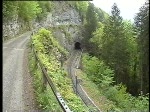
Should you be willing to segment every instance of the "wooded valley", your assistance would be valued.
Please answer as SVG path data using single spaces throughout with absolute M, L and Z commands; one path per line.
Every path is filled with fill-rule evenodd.
M 81 69 L 94 84 L 98 87 L 98 91 L 108 99 L 114 103 L 110 110 L 121 111 L 141 110 L 147 112 L 149 107 L 149 46 L 149 1 L 147 0 L 143 6 L 139 10 L 135 17 L 133 22 L 125 20 L 120 16 L 120 12 L 121 12 L 116 3 L 112 7 L 110 15 L 101 9 L 96 7 L 91 3 L 87 1 L 65 1 L 79 13 L 82 23 L 82 29 L 81 29 L 83 38 L 81 41 L 83 51 Z M 68 51 L 60 46 L 52 36 L 54 28 L 48 28 L 51 30 L 50 32 L 44 29 L 40 30 L 37 35 L 33 35 L 33 42 L 37 43 L 36 48 L 40 53 L 41 58 L 47 67 L 52 66 L 48 71 L 54 73 L 55 82 L 61 85 L 60 87 L 64 88 L 63 93 L 68 102 L 72 102 L 69 105 L 72 109 L 81 111 L 84 107 L 79 100 L 74 94 L 70 92 L 70 94 L 73 97 L 67 95 L 67 92 L 72 90 L 68 89 L 67 88 L 70 82 L 69 81 L 63 84 L 64 83 L 58 80 L 69 80 L 64 78 L 66 74 L 61 68 L 57 68 L 56 65 L 58 64 L 56 60 L 54 55 L 46 54 L 53 47 L 57 47 L 60 52 L 64 54 L 66 60 L 68 56 Z M 33 20 L 40 21 L 51 11 L 55 10 L 54 3 L 51 1 L 11 1 L 3 1 L 3 21 L 7 22 L 13 18 L 17 17 L 25 22 L 27 26 L 27 30 L 32 30 L 32 24 L 31 24 Z M 44 98 L 39 100 L 44 109 L 50 109 L 55 107 L 48 105 L 48 101 L 45 97 L 41 92 L 39 88 L 42 85 L 38 85 L 39 81 L 35 82 L 37 90 L 38 94 L 38 98 L 42 97 Z M 57 79 L 56 73 L 64 74 Z M 48 64 L 50 59 L 52 65 Z M 48 38 L 49 34 L 52 39 Z M 56 103 L 53 104 L 58 108 L 61 108 L 56 106 Z M 40 71 L 36 71 L 38 75 Z M 79 108 L 75 107 L 79 104 Z M 30 64 L 31 68 L 34 66 Z M 45 95 L 49 94 L 48 91 Z M 43 46 L 48 46 L 47 48 Z M 32 60 L 33 64 L 35 62 Z M 47 104 L 44 102 L 46 100 Z M 50 52 L 54 52 L 53 50 Z M 52 69 L 54 71 L 50 71 Z

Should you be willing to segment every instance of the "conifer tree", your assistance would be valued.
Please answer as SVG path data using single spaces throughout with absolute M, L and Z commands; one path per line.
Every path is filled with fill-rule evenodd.
M 129 55 L 128 51 L 127 50 L 127 40 L 126 40 L 124 31 L 123 26 L 122 17 L 120 15 L 120 11 L 115 3 L 114 4 L 112 8 L 111 14 L 112 14 L 109 18 L 108 22 L 105 26 L 104 29 L 103 40 L 102 53 L 102 57 L 109 66 L 115 70 L 115 77 L 114 77 L 117 84 L 123 82 L 121 83 L 127 84 L 129 79 L 128 73 Z
M 149 1 L 147 0 L 147 2 L 141 7 L 139 12 L 135 18 L 135 23 L 138 36 L 138 43 L 139 57 L 140 55 L 139 61 L 140 79 L 141 91 L 146 94 L 148 91 L 149 93 Z

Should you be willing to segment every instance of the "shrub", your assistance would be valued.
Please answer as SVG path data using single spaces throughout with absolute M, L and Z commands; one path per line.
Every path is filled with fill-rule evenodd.
M 35 49 L 39 58 L 39 59 L 45 68 L 47 68 L 47 72 L 49 76 L 52 80 L 57 89 L 61 94 L 63 98 L 66 102 L 70 109 L 76 111 L 88 111 L 88 109 L 84 104 L 80 98 L 74 93 L 71 85 L 71 81 L 68 77 L 67 74 L 60 65 L 61 65 L 58 59 L 57 58 L 58 55 L 62 55 L 62 54 L 66 56 L 68 52 L 63 48 L 62 48 L 53 36 L 51 32 L 43 28 L 41 29 L 40 29 L 38 33 L 32 37 Z M 35 83 L 38 85 L 37 88 L 37 98 L 39 102 L 44 110 L 54 110 L 54 108 L 55 106 L 58 111 L 59 107 L 58 104 L 55 103 L 56 101 L 52 94 L 49 93 L 50 90 L 46 90 L 45 93 L 42 93 L 41 91 L 41 78 L 38 78 L 38 82 L 36 78 L 36 81 L 34 81 L 40 83 L 40 84 Z M 36 74 L 35 72 L 35 77 L 41 77 L 42 74 Z M 52 104 L 56 106 L 49 105 Z
M 83 68 L 85 72 L 92 81 L 94 82 L 99 86 L 105 88 L 109 86 L 109 85 L 113 83 L 113 78 L 114 74 L 113 70 L 112 70 L 107 66 L 103 63 L 105 62 L 99 60 L 98 58 L 90 56 L 87 54 L 83 54 L 83 59 L 82 57 L 83 64 Z
M 148 103 L 149 98 L 150 97 L 141 95 L 137 97 L 135 97 L 128 93 L 126 91 L 127 87 L 122 84 L 114 85 L 113 87 L 113 82 L 114 71 L 107 66 L 105 64 L 103 61 L 98 59 L 98 58 L 90 56 L 87 54 L 83 54 L 82 60 L 83 62 L 83 68 L 84 72 L 88 75 L 89 79 L 91 79 L 95 84 L 99 86 L 99 90 L 100 88 L 102 92 L 103 90 L 103 95 L 104 95 L 110 100 L 114 102 L 116 106 L 113 107 L 111 111 L 120 112 L 125 111 L 139 111 L 146 112 L 150 109 L 148 109 L 149 105 L 149 101 Z

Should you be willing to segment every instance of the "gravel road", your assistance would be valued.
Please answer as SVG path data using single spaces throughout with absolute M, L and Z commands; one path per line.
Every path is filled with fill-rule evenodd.
M 37 110 L 36 105 L 32 83 L 32 78 L 29 73 L 28 66 L 28 57 L 27 59 L 28 53 L 27 44 L 30 38 L 31 32 L 27 32 L 18 37 L 7 41 L 3 43 L 3 112 L 16 112 L 14 111 L 21 112 L 26 112 L 33 111 Z

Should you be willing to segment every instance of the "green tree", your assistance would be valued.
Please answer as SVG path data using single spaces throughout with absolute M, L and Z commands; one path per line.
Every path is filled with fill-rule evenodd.
M 109 87 L 114 81 L 113 82 L 114 71 L 112 70 L 107 66 L 105 64 L 102 60 L 100 60 L 94 56 L 91 56 L 87 54 L 84 54 L 82 59 L 83 63 L 83 67 L 84 71 L 92 81 L 100 87 L 102 88 L 106 88 L 105 89 Z
M 89 39 L 92 38 L 92 33 L 96 30 L 98 23 L 98 18 L 96 13 L 95 10 L 94 4 L 93 4 L 89 2 L 89 3 L 86 14 L 86 22 L 84 26 L 85 30 L 83 33 L 84 39 L 83 38 L 83 43 L 89 52 L 92 53 L 92 44 L 90 44 Z
M 103 34 L 104 25 L 104 23 L 103 25 L 100 21 L 98 24 L 98 27 L 94 33 L 93 31 L 93 36 L 94 37 L 90 38 L 90 43 L 92 46 L 92 50 L 93 54 L 99 58 L 100 58 L 102 45 L 103 45 L 103 39 L 102 39 L 104 32 Z
M 104 23 L 108 21 L 106 20 L 110 17 L 109 16 L 106 12 L 99 8 L 95 7 L 95 12 L 97 13 L 98 17 L 98 21 Z
M 37 1 L 21 1 L 17 2 L 19 3 L 18 7 L 19 5 L 18 14 L 19 18 L 25 22 L 26 25 L 27 23 L 26 27 L 27 25 L 29 30 L 30 29 L 32 28 L 31 23 L 34 18 L 35 20 L 37 16 L 40 12 L 41 14 L 41 7 L 40 9 L 39 5 Z
M 4 1 L 3 4 L 3 19 L 4 21 L 13 19 L 14 18 L 18 15 L 18 2 L 16 1 Z
M 39 6 L 38 2 L 36 1 L 22 1 L 18 2 L 19 4 L 19 17 L 26 21 L 27 22 L 29 22 L 37 17 L 37 14 L 41 13 L 42 10 L 41 9 Z
M 127 39 L 128 47 L 128 51 L 130 55 L 129 56 L 129 66 L 128 64 L 129 73 L 130 81 L 129 79 L 128 84 L 129 82 L 127 90 L 133 95 L 137 95 L 139 94 L 138 91 L 139 86 L 140 88 L 139 81 L 139 71 L 138 67 L 140 66 L 138 66 L 139 62 L 139 55 L 137 47 L 138 47 L 137 40 L 137 36 L 135 32 L 135 28 L 134 24 L 130 21 L 124 20 L 123 23 L 124 24 L 125 38 Z
M 46 17 L 48 12 L 52 11 L 53 6 L 52 2 L 48 1 L 38 1 L 39 6 L 41 9 L 41 14 L 40 12 L 37 16 L 38 20 L 42 20 L 45 16 Z
M 102 59 L 104 59 L 105 63 L 111 67 L 111 68 L 115 70 L 115 77 L 114 77 L 117 84 L 122 82 L 123 84 L 127 84 L 128 82 L 129 77 L 128 73 L 129 57 L 129 53 L 127 49 L 127 40 L 126 40 L 123 26 L 122 17 L 120 15 L 120 11 L 115 3 L 114 4 L 112 8 L 112 12 L 111 10 L 112 15 L 110 16 L 107 24 L 105 24 L 104 29 L 104 34 L 102 40 L 103 38 L 102 53 Z
M 139 66 L 140 74 L 141 92 L 142 90 L 145 95 L 148 91 L 149 93 L 149 1 L 147 0 L 145 4 L 140 8 L 139 12 L 135 18 L 136 31 L 137 31 L 138 38 L 138 42 L 139 58 Z
M 76 7 L 79 12 L 80 15 L 83 22 L 84 23 L 85 22 L 86 14 L 88 6 L 88 2 L 86 1 L 76 1 Z
M 89 3 L 86 15 L 86 22 L 87 22 L 85 26 L 87 34 L 86 36 L 89 38 L 93 37 L 92 36 L 92 33 L 96 30 L 98 22 L 96 12 L 95 14 L 95 9 L 94 4 L 90 3 Z

